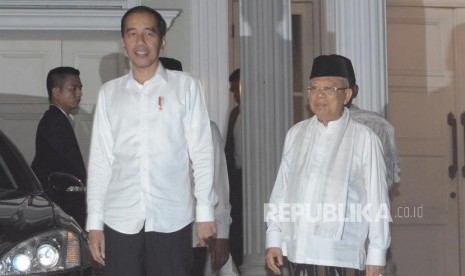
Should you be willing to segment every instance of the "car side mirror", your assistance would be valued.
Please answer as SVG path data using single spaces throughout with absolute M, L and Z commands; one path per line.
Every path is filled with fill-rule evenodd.
M 67 173 L 57 172 L 52 172 L 49 176 L 48 181 L 50 189 L 51 194 L 56 193 L 86 193 L 86 188 L 83 182 L 78 178 L 73 175 Z

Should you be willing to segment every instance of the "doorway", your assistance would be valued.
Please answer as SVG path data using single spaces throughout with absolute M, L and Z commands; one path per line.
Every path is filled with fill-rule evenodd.
M 310 75 L 313 58 L 320 54 L 320 48 L 318 24 L 319 19 L 316 12 L 317 6 L 313 1 L 301 1 L 296 0 L 291 2 L 292 33 L 293 61 L 293 110 L 294 124 L 311 116 L 305 91 L 308 81 Z M 230 72 L 240 67 L 240 25 L 239 16 L 240 18 L 239 0 L 230 0 L 230 29 L 231 31 L 229 44 L 230 48 Z M 235 102 L 231 97 L 230 103 Z M 230 108 L 234 107 L 233 103 Z

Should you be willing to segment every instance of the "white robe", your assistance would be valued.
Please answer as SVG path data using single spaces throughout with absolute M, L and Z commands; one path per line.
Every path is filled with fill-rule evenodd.
M 386 182 L 386 168 L 384 162 L 382 148 L 379 138 L 366 126 L 350 119 L 348 110 L 344 109 L 343 117 L 324 126 L 314 117 L 297 124 L 289 130 L 285 143 L 282 161 L 271 197 L 266 219 L 268 224 L 267 235 L 267 247 L 280 247 L 291 262 L 352 268 L 363 270 L 366 265 L 385 265 L 386 255 L 390 242 L 389 219 L 390 221 L 388 190 Z M 342 229 L 341 235 L 325 235 L 316 231 L 316 227 L 321 220 L 317 219 L 318 207 L 322 205 L 339 205 L 340 196 L 318 197 L 322 188 L 327 193 L 337 193 L 344 189 L 346 184 L 346 203 L 336 214 L 346 221 L 340 222 L 338 216 L 336 221 L 337 229 Z M 348 167 L 337 165 L 338 161 L 331 152 L 336 148 L 350 154 L 350 161 Z M 349 172 L 344 181 L 340 181 L 340 188 L 326 188 L 325 183 L 329 183 L 335 174 L 339 180 L 346 173 L 340 170 Z M 296 167 L 300 167 L 299 179 L 294 176 Z M 325 217 L 325 212 L 320 210 L 324 222 L 332 217 Z M 296 160 L 302 159 L 304 155 L 304 166 L 300 166 Z M 302 142 L 302 139 L 311 139 L 310 143 Z M 337 138 L 342 132 L 344 136 L 342 140 Z M 354 136 L 347 139 L 349 134 Z M 333 202 L 333 198 L 339 199 Z

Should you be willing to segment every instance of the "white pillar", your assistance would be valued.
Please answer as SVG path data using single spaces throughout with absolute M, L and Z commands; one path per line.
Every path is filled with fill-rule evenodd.
M 227 0 L 190 0 L 190 37 L 191 44 L 189 48 L 186 44 L 186 49 L 191 48 L 191 53 L 192 75 L 201 79 L 204 90 L 204 94 L 211 121 L 215 121 L 219 127 L 222 137 L 226 137 L 227 124 L 229 116 L 229 84 L 228 80 L 229 74 L 228 55 L 228 4 Z
M 244 262 L 241 268 L 243 275 L 266 275 L 264 258 L 265 238 L 266 226 L 263 219 L 263 206 L 269 199 L 279 166 L 286 132 L 292 124 L 292 54 L 290 1 L 276 0 L 240 0 L 241 69 L 242 91 L 242 97 L 243 157 L 244 246 Z
M 360 88 L 358 96 L 354 102 L 361 108 L 378 112 L 384 115 L 387 113 L 387 59 L 386 55 L 387 51 L 386 40 L 386 0 L 324 0 L 321 6 L 321 16 L 322 54 L 330 54 L 335 53 L 343 55 L 351 59 L 356 75 L 357 82 Z

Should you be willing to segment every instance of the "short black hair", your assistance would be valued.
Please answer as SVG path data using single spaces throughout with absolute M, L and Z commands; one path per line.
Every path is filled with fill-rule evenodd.
M 72 67 L 57 67 L 51 70 L 50 70 L 47 76 L 46 83 L 49 100 L 51 102 L 53 88 L 59 87 L 59 88 L 63 87 L 64 84 L 69 75 L 79 76 L 81 72 L 77 69 Z
M 124 36 L 124 32 L 126 25 L 127 17 L 132 14 L 135 13 L 146 13 L 150 14 L 154 16 L 157 22 L 157 26 L 159 34 L 160 34 L 160 39 L 164 37 L 167 31 L 167 27 L 166 23 L 164 19 L 159 12 L 156 11 L 156 10 L 146 6 L 137 6 L 128 10 L 123 16 L 121 22 L 121 32 L 122 36 Z
M 235 70 L 230 74 L 229 78 L 229 82 L 238 81 L 240 80 L 240 68 L 239 68 Z

